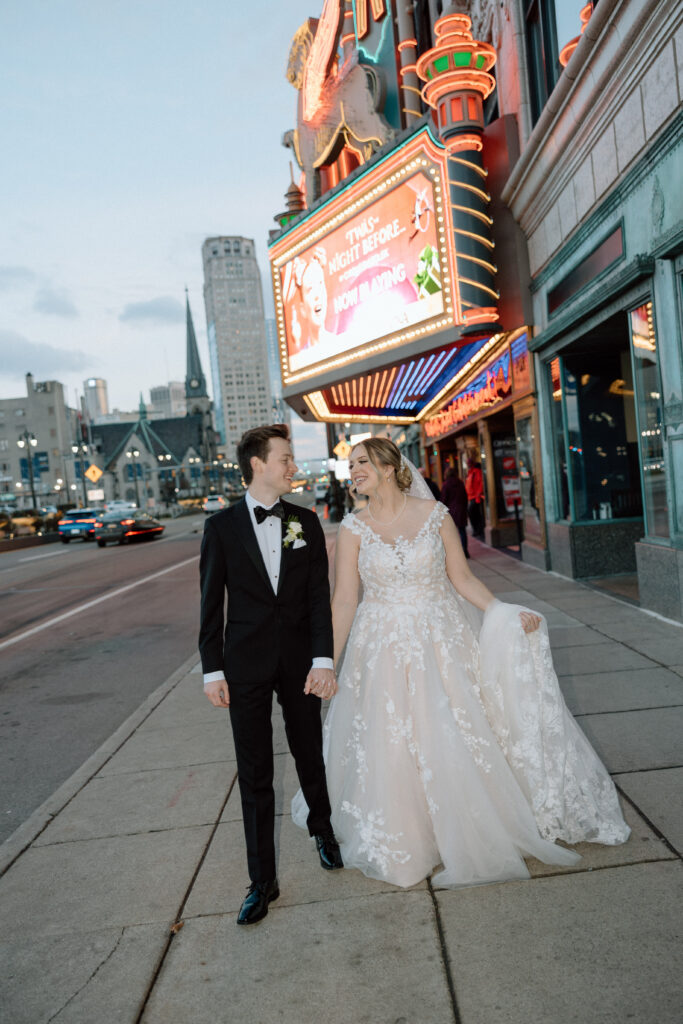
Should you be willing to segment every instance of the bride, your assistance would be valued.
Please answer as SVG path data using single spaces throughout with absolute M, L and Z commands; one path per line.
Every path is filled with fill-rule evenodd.
M 332 605 L 338 688 L 324 726 L 324 751 L 333 825 L 346 867 L 356 867 L 369 876 L 407 888 L 440 869 L 432 881 L 438 886 L 462 886 L 530 876 L 523 858 L 532 856 L 549 864 L 572 865 L 580 856 L 553 841 L 622 844 L 629 836 L 610 777 L 564 704 L 553 668 L 545 623 L 529 610 L 499 602 L 468 568 L 454 523 L 390 440 L 371 438 L 352 448 L 349 471 L 356 493 L 369 499 L 365 510 L 345 517 L 339 529 Z M 300 791 L 291 804 L 294 821 L 305 828 L 307 807 Z

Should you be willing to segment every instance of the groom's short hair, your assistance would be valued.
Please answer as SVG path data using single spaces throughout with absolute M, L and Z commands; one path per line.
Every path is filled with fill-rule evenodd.
M 287 424 L 271 424 L 250 429 L 243 434 L 237 446 L 237 459 L 244 481 L 247 486 L 253 481 L 253 471 L 250 460 L 255 456 L 265 463 L 269 452 L 271 439 L 276 438 L 281 438 L 287 441 L 291 440 Z

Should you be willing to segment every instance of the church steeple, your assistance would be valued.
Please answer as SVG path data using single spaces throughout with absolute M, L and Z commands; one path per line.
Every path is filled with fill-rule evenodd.
M 206 382 L 201 365 L 189 301 L 187 289 L 186 290 L 186 324 L 187 346 L 187 364 L 185 384 L 185 395 L 188 402 L 188 412 L 190 407 L 190 402 L 196 399 L 208 399 Z

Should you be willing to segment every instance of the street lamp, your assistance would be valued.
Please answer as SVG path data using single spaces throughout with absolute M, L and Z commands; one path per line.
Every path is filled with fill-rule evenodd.
M 189 463 L 191 467 L 190 472 L 190 477 L 191 491 L 194 492 L 196 488 L 195 487 L 195 479 L 192 468 L 194 465 L 198 465 L 201 461 L 200 457 L 194 457 L 190 456 L 188 459 L 188 463 Z
M 33 504 L 33 508 L 37 508 L 37 503 L 35 491 L 35 486 L 32 455 L 31 448 L 35 448 L 38 442 L 34 435 L 25 429 L 17 440 L 17 444 L 20 449 L 27 449 L 27 457 L 30 486 Z
M 83 493 L 83 501 L 84 507 L 87 507 L 88 502 L 85 478 L 84 455 L 88 453 L 88 445 L 82 442 L 75 442 L 71 445 L 71 449 L 75 456 L 78 456 L 80 464 L 82 489 Z
M 133 448 L 126 451 L 126 456 L 132 459 L 133 469 L 133 474 L 135 486 L 136 502 L 139 509 L 140 507 L 140 502 L 138 482 L 137 471 L 137 459 L 140 455 L 140 451 L 136 448 Z

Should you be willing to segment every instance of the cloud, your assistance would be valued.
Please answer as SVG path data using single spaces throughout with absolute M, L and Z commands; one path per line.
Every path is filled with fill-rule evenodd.
M 17 287 L 29 285 L 35 281 L 37 276 L 33 271 L 26 267 L 20 266 L 0 266 L 0 291 L 5 291 Z
M 54 289 L 49 287 L 45 287 L 38 290 L 35 297 L 33 307 L 34 311 L 50 315 L 55 315 L 69 318 L 78 317 L 79 313 L 75 306 L 64 289 Z
M 86 354 L 79 350 L 69 350 L 59 349 L 48 344 L 31 341 L 19 333 L 9 330 L 0 330 L 0 361 L 5 375 L 17 379 L 22 379 L 28 371 L 39 379 L 54 375 L 58 380 L 60 374 L 82 371 L 87 368 L 91 360 Z
M 185 310 L 183 304 L 171 296 L 162 296 L 157 298 L 137 303 L 128 303 L 119 317 L 120 322 L 136 324 L 149 322 L 164 323 L 179 323 L 185 320 Z

